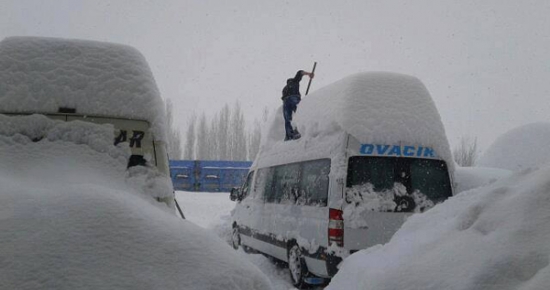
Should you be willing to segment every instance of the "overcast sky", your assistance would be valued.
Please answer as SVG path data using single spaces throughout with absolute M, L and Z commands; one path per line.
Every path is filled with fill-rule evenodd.
M 439 110 L 451 145 L 456 145 L 462 135 L 477 137 L 481 148 L 485 149 L 501 134 L 517 126 L 538 121 L 550 121 L 550 1 L 366 1 L 257 1 L 140 1 L 132 0 L 110 1 L 47 1 L 1 0 L 0 5 L 0 38 L 18 35 L 62 37 L 114 42 L 134 46 L 144 54 L 150 64 L 163 97 L 175 102 L 176 122 L 184 132 L 190 114 L 205 112 L 211 116 L 226 103 L 232 104 L 239 99 L 248 120 L 259 118 L 264 107 L 275 108 L 281 104 L 280 95 L 286 79 L 300 69 L 310 70 L 314 61 L 319 62 L 312 91 L 354 73 L 365 71 L 392 71 L 416 76 L 425 83 Z

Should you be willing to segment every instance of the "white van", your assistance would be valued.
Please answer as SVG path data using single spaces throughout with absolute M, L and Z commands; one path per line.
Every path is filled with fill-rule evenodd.
M 233 190 L 230 198 L 239 200 L 233 213 L 233 246 L 260 252 L 288 263 L 293 284 L 299 288 L 308 284 L 320 284 L 336 274 L 338 265 L 344 257 L 355 251 L 388 241 L 410 214 L 424 211 L 452 196 L 452 180 L 453 164 L 448 143 L 439 114 L 427 90 L 419 80 L 413 77 L 390 73 L 363 73 L 351 76 L 308 95 L 298 107 L 295 122 L 303 137 L 298 140 L 284 142 L 284 125 L 280 109 L 265 130 L 260 151 L 241 189 Z
M 161 175 L 165 176 L 166 183 L 170 185 L 166 138 L 166 126 L 164 105 L 152 74 L 144 57 L 134 48 L 117 44 L 90 41 L 35 37 L 10 37 L 0 41 L 0 114 L 12 116 L 37 114 L 44 115 L 52 119 L 70 122 L 75 120 L 100 124 L 111 124 L 114 128 L 113 144 L 127 143 L 131 151 L 128 167 L 148 164 L 156 167 Z M 154 198 L 165 203 L 170 207 L 174 207 L 174 194 L 172 190 L 152 192 Z

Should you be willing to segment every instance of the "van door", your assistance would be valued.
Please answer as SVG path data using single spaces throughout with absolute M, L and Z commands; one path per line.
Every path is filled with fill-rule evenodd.
M 259 174 L 257 171 L 252 170 L 248 175 L 245 182 L 241 188 L 242 196 L 242 200 L 238 202 L 233 213 L 234 220 L 239 227 L 239 230 L 242 244 L 250 247 L 259 250 L 261 245 L 257 239 L 257 235 L 262 226 L 261 223 L 263 211 L 263 202 L 261 198 L 261 191 L 256 190 L 257 186 L 258 185 L 253 183 L 258 180 Z
M 301 208 L 295 205 L 298 194 L 301 168 L 300 163 L 294 163 L 277 166 L 271 169 L 273 172 L 273 177 L 271 190 L 267 191 L 269 194 L 264 195 L 265 204 L 264 208 L 263 223 L 265 230 L 268 234 L 266 237 L 271 245 L 268 246 L 267 253 L 283 261 L 287 261 L 287 240 L 292 239 L 297 235 L 298 223 L 301 222 Z
M 305 245 L 302 245 L 306 251 L 304 251 L 304 256 L 307 264 L 308 270 L 316 275 L 324 277 L 328 276 L 326 263 L 321 252 L 326 248 L 328 240 L 329 212 L 328 204 L 329 178 L 331 160 L 327 158 L 303 162 L 300 181 L 300 193 L 296 203 L 301 209 L 301 219 L 298 225 L 298 231 Z

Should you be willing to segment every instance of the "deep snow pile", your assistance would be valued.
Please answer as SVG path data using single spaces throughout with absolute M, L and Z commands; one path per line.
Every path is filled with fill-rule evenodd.
M 37 115 L 24 117 L 1 117 L 0 125 L 0 289 L 270 289 L 269 281 L 259 270 L 238 255 L 227 245 L 213 234 L 177 217 L 165 204 L 156 202 L 146 193 L 150 190 L 164 190 L 163 182 L 154 175 L 154 168 L 136 167 L 137 171 L 125 172 L 129 154 L 129 148 L 113 146 L 113 126 L 80 122 L 58 122 Z
M 57 113 L 60 107 L 67 108 L 74 108 L 79 115 L 101 115 L 146 120 L 151 123 L 154 136 L 158 140 L 166 140 L 164 105 L 149 67 L 143 56 L 134 48 L 122 45 L 90 41 L 34 37 L 11 37 L 0 41 L 0 102 L 2 106 L 0 112 L 47 113 Z
M 411 216 L 387 244 L 373 247 L 356 253 L 347 258 L 327 289 L 400 289 L 497 290 L 546 290 L 550 284 L 550 215 L 550 167 L 535 171 L 523 171 L 508 178 L 499 180 L 491 185 L 461 193 L 454 197 L 424 213 Z
M 230 201 L 228 192 L 192 192 L 176 191 L 176 197 L 186 217 L 186 219 L 202 227 L 213 231 L 222 239 L 231 245 L 231 233 L 232 229 L 231 220 L 231 210 L 235 208 L 236 201 Z M 293 289 L 288 271 L 281 263 L 275 264 L 273 259 L 270 259 L 261 254 L 253 254 L 245 253 L 240 247 L 237 254 L 257 266 L 270 280 L 274 290 L 286 290 Z
M 541 166 L 550 162 L 550 155 L 544 151 L 550 144 L 550 123 L 539 122 L 525 125 L 515 128 L 498 137 L 494 142 L 483 154 L 477 163 L 478 166 L 493 167 L 516 171 Z
M 453 166 L 450 148 L 440 116 L 430 95 L 425 86 L 415 77 L 395 73 L 381 72 L 369 72 L 352 75 L 303 97 L 295 115 L 293 122 L 303 137 L 297 141 L 284 142 L 287 147 L 303 145 L 322 135 L 332 135 L 340 132 L 346 131 L 358 139 L 360 143 L 383 144 L 399 144 L 431 146 L 446 163 L 452 173 Z M 271 117 L 265 128 L 268 134 L 263 134 L 260 152 L 266 151 L 274 146 L 281 146 L 285 135 L 282 108 L 279 108 Z

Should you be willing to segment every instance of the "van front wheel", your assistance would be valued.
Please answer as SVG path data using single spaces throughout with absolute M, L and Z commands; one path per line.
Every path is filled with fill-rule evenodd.
M 293 286 L 299 289 L 303 289 L 307 284 L 305 283 L 305 279 L 309 274 L 307 267 L 300 248 L 297 244 L 293 244 L 288 251 L 288 265 L 289 271 Z

